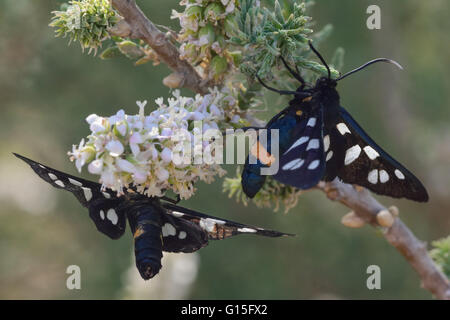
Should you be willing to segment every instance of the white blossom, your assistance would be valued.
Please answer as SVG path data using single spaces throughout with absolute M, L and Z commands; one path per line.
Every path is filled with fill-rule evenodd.
M 119 110 L 115 115 L 108 117 L 99 116 L 95 114 L 89 115 L 86 119 L 91 132 L 85 142 L 84 138 L 78 146 L 74 146 L 69 154 L 80 172 L 83 165 L 88 165 L 88 171 L 99 176 L 99 180 L 104 188 L 109 188 L 121 194 L 126 187 L 134 186 L 136 191 L 150 197 L 161 197 L 167 190 L 171 190 L 184 198 L 189 198 L 195 191 L 194 183 L 199 180 L 211 183 L 216 175 L 222 176 L 225 172 L 218 164 L 207 164 L 202 160 L 203 148 L 209 146 L 209 141 L 202 141 L 202 130 L 222 128 L 235 114 L 237 108 L 229 103 L 236 100 L 229 89 L 219 90 L 215 87 L 209 94 L 192 97 L 183 97 L 178 90 L 173 91 L 173 96 L 165 102 L 161 97 L 155 101 L 157 109 L 148 114 L 144 114 L 145 103 L 138 103 L 140 113 L 136 115 L 127 115 L 123 110 Z M 187 162 L 182 164 L 174 163 L 174 153 L 179 144 L 180 131 L 184 133 L 185 145 L 192 147 L 191 153 L 187 153 Z M 196 121 L 200 121 L 199 125 L 194 125 Z
M 124 151 L 124 148 L 121 142 L 116 140 L 113 140 L 107 143 L 106 148 L 111 156 L 116 157 L 120 156 Z
M 88 169 L 89 173 L 94 174 L 101 174 L 101 173 L 103 169 L 103 160 L 101 159 L 97 159 L 89 163 Z

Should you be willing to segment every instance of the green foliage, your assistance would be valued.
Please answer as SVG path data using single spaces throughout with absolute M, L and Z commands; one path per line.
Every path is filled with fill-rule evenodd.
M 320 76 L 327 75 L 327 69 L 322 64 L 311 59 L 311 51 L 307 42 L 312 41 L 316 46 L 326 39 L 331 33 L 333 29 L 331 25 L 327 25 L 317 33 L 312 34 L 311 19 L 306 13 L 307 8 L 312 2 L 305 2 L 299 3 L 287 1 L 283 7 L 277 0 L 273 3 L 273 8 L 260 7 L 255 0 L 244 0 L 241 5 L 241 10 L 237 18 L 233 35 L 230 42 L 241 50 L 241 58 L 240 71 L 250 79 L 254 79 L 255 74 L 262 78 L 269 78 L 275 82 L 281 84 L 284 89 L 295 90 L 298 84 L 284 66 L 277 68 L 280 63 L 279 57 L 282 56 L 301 71 L 305 81 L 312 83 Z M 295 206 L 301 192 L 295 188 L 284 185 L 268 177 L 263 187 L 251 201 L 258 207 L 273 207 L 276 212 L 282 203 L 286 212 Z M 257 82 L 250 80 L 247 85 L 247 91 L 239 95 L 239 109 L 252 113 L 255 105 L 261 105 L 261 85 Z M 228 192 L 230 197 L 235 197 L 237 201 L 247 204 L 249 200 L 241 189 L 239 173 L 237 178 L 226 179 L 223 184 L 224 191 Z M 343 48 L 338 48 L 329 64 L 333 77 L 337 77 L 339 73 L 336 69 L 342 68 L 344 53 Z
M 115 24 L 119 20 L 118 16 L 111 6 L 110 1 L 106 0 L 84 0 L 80 1 L 71 1 L 67 4 L 62 5 L 62 11 L 54 11 L 52 21 L 49 25 L 55 28 L 56 36 L 70 37 L 69 43 L 76 40 L 80 43 L 82 50 L 89 49 L 89 54 L 92 50 L 96 53 L 102 42 L 110 37 L 107 29 Z
M 296 63 L 299 68 L 303 68 L 321 74 L 325 74 L 326 70 L 321 64 L 307 58 L 309 54 L 308 42 L 314 38 L 309 36 L 312 32 L 311 25 L 311 18 L 305 14 L 307 6 L 305 2 L 282 6 L 277 0 L 273 3 L 273 8 L 261 7 L 257 4 L 256 0 L 244 0 L 241 5 L 241 9 L 236 22 L 237 27 L 234 32 L 230 42 L 237 46 L 242 47 L 244 58 L 240 68 L 242 72 L 252 77 L 256 74 L 262 78 L 272 74 L 272 68 L 277 62 L 277 58 L 281 56 L 290 61 Z M 315 39 L 320 40 L 327 36 L 332 28 L 328 26 L 316 35 Z M 337 71 L 333 70 L 333 76 L 337 75 Z
M 450 235 L 448 237 L 438 240 L 432 242 L 433 249 L 429 252 L 431 257 L 438 266 L 450 280 Z
M 271 208 L 271 206 L 276 213 L 283 204 L 285 213 L 295 206 L 302 191 L 290 186 L 278 182 L 270 177 L 267 177 L 266 182 L 260 190 L 251 201 L 259 208 Z M 242 192 L 240 172 L 238 169 L 236 178 L 225 178 L 223 185 L 224 192 L 228 192 L 230 198 L 234 196 L 238 202 L 242 202 L 244 205 L 248 205 L 249 198 Z

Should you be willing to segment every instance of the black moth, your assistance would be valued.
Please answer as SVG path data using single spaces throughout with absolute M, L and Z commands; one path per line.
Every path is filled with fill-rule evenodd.
M 331 79 L 330 68 L 310 43 L 311 48 L 328 70 L 328 77 L 320 77 L 314 86 L 306 84 L 299 73 L 292 70 L 282 57 L 283 64 L 302 85 L 295 91 L 281 91 L 268 86 L 257 77 L 263 86 L 280 94 L 294 95 L 288 106 L 269 121 L 265 128 L 279 130 L 279 154 L 278 165 L 279 169 L 273 178 L 283 183 L 302 189 L 307 189 L 316 185 L 320 180 L 331 181 L 337 177 L 344 182 L 365 187 L 378 194 L 424 202 L 428 201 L 428 194 L 421 182 L 409 171 L 376 144 L 341 105 L 336 87 L 338 81 L 376 62 L 389 62 L 401 67 L 397 62 L 383 58 L 375 59 L 335 79 Z M 260 168 L 270 166 L 271 162 L 262 163 L 263 157 L 254 164 L 250 164 L 248 157 L 242 175 L 242 187 L 247 196 L 253 197 L 264 184 L 265 176 L 260 175 Z M 267 147 L 266 160 L 270 154 L 271 137 L 268 129 L 267 144 L 262 144 L 260 149 Z M 264 154 L 265 150 L 258 152 Z
M 101 190 L 100 184 L 67 174 L 43 165 L 20 155 L 13 154 L 27 163 L 44 180 L 56 188 L 71 192 L 83 206 L 88 208 L 90 217 L 94 222 L 98 230 L 112 239 L 118 239 L 123 235 L 126 227 L 127 218 L 134 238 L 135 248 L 136 266 L 142 278 L 147 280 L 155 276 L 161 268 L 162 252 L 190 253 L 198 250 L 207 245 L 209 240 L 221 240 L 239 234 L 253 234 L 270 237 L 288 236 L 288 234 L 243 224 L 207 215 L 175 205 L 174 200 L 165 197 L 159 198 L 150 198 L 129 189 L 124 191 L 124 195 L 119 197 L 111 189 Z

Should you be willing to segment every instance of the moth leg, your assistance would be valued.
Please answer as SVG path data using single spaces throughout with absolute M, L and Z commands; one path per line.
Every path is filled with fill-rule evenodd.
M 297 72 L 296 72 L 290 68 L 290 67 L 282 56 L 280 56 L 281 59 L 287 70 L 301 83 L 302 87 L 305 85 L 305 81 L 304 80 L 301 76 L 296 65 L 296 68 Z
M 262 81 L 258 75 L 256 75 L 256 77 L 261 84 L 262 85 L 267 89 L 277 93 L 281 95 L 298 95 L 299 93 L 295 91 L 283 90 L 279 90 L 271 87 L 266 84 Z
M 177 194 L 176 199 L 172 199 L 168 197 L 164 196 L 160 198 L 163 200 L 169 202 L 173 204 L 178 204 L 181 200 L 181 198 L 179 194 L 178 196 Z

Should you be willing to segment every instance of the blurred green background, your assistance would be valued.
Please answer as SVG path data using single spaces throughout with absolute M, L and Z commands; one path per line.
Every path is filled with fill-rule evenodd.
M 106 61 L 82 53 L 78 44 L 67 45 L 67 39 L 54 38 L 48 25 L 52 10 L 57 10 L 62 1 L 0 0 L 0 239 L 0 298 L 112 299 L 117 298 L 272 299 L 319 299 L 324 298 L 383 299 L 431 298 L 430 294 L 421 288 L 418 276 L 399 254 L 373 228 L 349 229 L 340 225 L 340 217 L 349 211 L 340 204 L 331 202 L 319 191 L 308 192 L 302 196 L 297 207 L 286 214 L 235 203 L 222 193 L 221 180 L 211 185 L 199 184 L 196 196 L 181 205 L 220 217 L 297 234 L 296 238 L 272 239 L 244 236 L 211 243 L 196 255 L 176 255 L 163 260 L 165 273 L 148 282 L 139 279 L 134 269 L 132 238 L 128 233 L 119 240 L 113 241 L 98 233 L 88 215 L 72 195 L 55 189 L 41 181 L 25 164 L 12 156 L 11 152 L 17 152 L 63 171 L 76 174 L 75 166 L 67 160 L 66 152 L 89 132 L 84 118 L 91 113 L 109 116 L 122 107 L 129 113 L 137 112 L 136 100 L 150 100 L 170 94 L 160 80 L 170 72 L 165 66 L 146 65 L 136 68 L 125 58 Z M 372 1 L 340 0 L 320 0 L 310 12 L 319 29 L 327 23 L 334 24 L 334 33 L 319 49 L 329 60 L 336 47 L 343 46 L 346 51 L 344 72 L 373 58 L 382 56 L 398 60 L 405 68 L 403 73 L 388 65 L 376 65 L 339 83 L 342 103 L 383 147 L 420 177 L 430 192 L 430 203 L 422 204 L 384 197 L 379 199 L 386 205 L 398 205 L 403 219 L 421 240 L 430 241 L 450 234 L 450 169 L 450 141 L 449 114 L 450 82 L 448 72 L 450 65 L 449 18 L 450 4 L 447 0 Z M 169 19 L 171 8 L 180 9 L 176 0 L 137 1 L 154 22 L 177 28 L 177 22 Z M 371 3 L 381 6 L 382 30 L 366 29 L 366 9 Z M 66 267 L 74 264 L 81 267 L 82 290 L 66 289 Z M 381 290 L 368 290 L 366 268 L 373 264 L 381 266 Z M 236 168 L 228 167 L 230 174 L 234 175 Z

